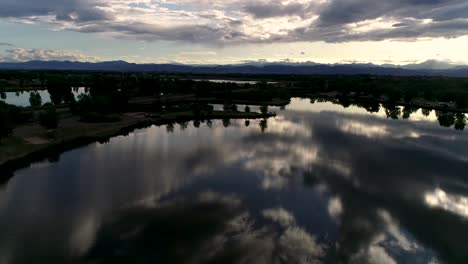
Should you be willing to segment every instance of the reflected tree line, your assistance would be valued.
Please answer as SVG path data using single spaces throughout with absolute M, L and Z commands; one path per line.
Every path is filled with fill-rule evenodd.
M 181 131 L 186 130 L 189 126 L 191 122 L 194 128 L 199 128 L 203 125 L 211 129 L 213 128 L 213 120 L 209 119 L 204 119 L 202 114 L 194 117 L 196 119 L 189 121 L 183 120 L 179 121 L 169 122 L 165 125 L 168 133 L 173 133 L 177 125 Z M 268 128 L 268 118 L 261 118 L 258 123 L 261 131 L 263 134 Z M 230 127 L 233 123 L 231 118 L 222 118 L 221 122 L 224 128 Z M 238 106 L 232 103 L 229 107 L 223 106 L 224 111 L 237 111 Z M 245 119 L 243 123 L 244 127 L 250 127 L 253 121 L 249 119 Z M 269 107 L 266 105 L 259 107 L 261 108 L 261 112 L 265 114 L 269 112 Z M 244 111 L 246 113 L 250 113 L 250 106 L 245 106 Z
M 343 106 L 345 108 L 352 106 L 356 106 L 364 109 L 370 113 L 378 113 L 383 108 L 387 118 L 395 120 L 403 119 L 402 120 L 410 119 L 412 115 L 416 113 L 420 110 L 423 116 L 427 117 L 431 115 L 432 111 L 434 111 L 440 126 L 449 128 L 452 127 L 457 130 L 463 131 L 466 127 L 468 119 L 465 113 L 436 110 L 412 106 L 400 106 L 395 104 L 387 103 L 381 104 L 378 102 L 370 100 L 356 100 L 352 102 L 346 98 L 340 98 L 332 100 L 320 98 L 311 98 L 311 103 L 320 102 L 329 102 Z
M 453 85 L 449 93 L 442 92 L 442 83 L 440 79 L 395 78 L 353 77 L 311 77 L 306 80 L 291 80 L 276 84 L 264 82 L 239 84 L 188 80 L 168 75 L 135 73 L 30 73 L 41 83 L 35 86 L 46 88 L 52 101 L 44 104 L 39 92 L 29 91 L 31 108 L 19 110 L 30 116 L 30 120 L 24 117 L 21 122 L 15 120 L 10 113 L 18 110 L 11 106 L 1 106 L 2 118 L 0 126 L 2 135 L 11 134 L 11 128 L 19 124 L 30 121 L 33 116 L 42 116 L 44 128 L 53 129 L 59 125 L 60 118 L 56 107 L 66 108 L 83 122 L 98 123 L 115 122 L 121 120 L 121 114 L 127 112 L 149 112 L 156 116 L 183 112 L 191 114 L 195 127 L 202 124 L 213 111 L 211 104 L 222 104 L 224 112 L 234 113 L 241 112 L 236 102 L 245 102 L 246 106 L 242 112 L 251 113 L 251 105 L 260 106 L 260 113 L 266 115 L 269 105 L 287 105 L 293 97 L 308 97 L 312 94 L 335 91 L 337 95 L 331 102 L 347 107 L 351 105 L 362 107 L 371 113 L 377 112 L 383 107 L 388 118 L 395 119 L 408 119 L 419 109 L 410 105 L 411 100 L 422 98 L 437 100 L 455 101 L 458 107 L 465 107 L 463 86 L 465 82 L 461 80 L 450 80 Z M 436 110 L 436 115 L 441 126 L 464 130 L 467 122 L 465 115 L 460 113 Z M 231 119 L 218 115 L 223 122 L 223 126 L 227 127 L 231 126 Z M 76 87 L 86 87 L 86 92 L 75 98 Z M 261 131 L 267 131 L 268 121 L 264 118 L 260 123 Z M 149 97 L 152 103 L 136 103 L 135 99 Z M 383 105 L 378 102 L 379 96 L 389 97 Z M 423 115 L 429 115 L 432 109 L 422 109 Z M 0 87 L 1 98 L 6 97 L 4 88 Z M 464 100 L 453 100 L 458 97 Z M 11 79 L 11 76 L 3 76 Z

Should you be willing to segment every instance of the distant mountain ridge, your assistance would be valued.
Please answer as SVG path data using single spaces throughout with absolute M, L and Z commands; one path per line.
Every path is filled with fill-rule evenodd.
M 400 66 L 396 65 L 352 64 L 320 64 L 311 62 L 301 63 L 290 63 L 286 62 L 268 63 L 249 63 L 229 65 L 194 65 L 172 64 L 140 64 L 130 63 L 123 61 L 110 61 L 93 63 L 89 62 L 55 61 L 39 61 L 17 62 L 0 62 L 0 69 L 19 70 L 71 70 L 94 71 L 124 71 L 147 72 L 163 72 L 184 73 L 207 74 L 287 74 L 308 75 L 321 74 L 325 75 L 346 74 L 352 75 L 357 74 L 383 75 L 402 76 L 436 76 L 459 77 L 468 77 L 468 66 L 464 65 L 458 65 L 432 60 L 417 64 L 412 64 Z

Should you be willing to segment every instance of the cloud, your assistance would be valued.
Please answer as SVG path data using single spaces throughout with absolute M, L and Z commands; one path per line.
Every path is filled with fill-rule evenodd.
M 6 46 L 10 47 L 14 46 L 14 45 L 10 43 L 0 42 L 0 46 Z
M 450 8 L 464 2 L 457 0 L 407 0 L 385 1 L 359 0 L 332 0 L 327 2 L 320 13 L 320 23 L 326 25 L 341 25 L 349 23 L 355 23 L 367 20 L 372 20 L 383 17 L 399 19 L 413 18 L 416 19 L 435 19 L 436 16 L 443 14 L 449 19 L 459 18 L 460 16 L 455 14 Z
M 254 2 L 250 3 L 245 6 L 246 12 L 252 15 L 257 18 L 270 18 L 274 17 L 295 16 L 305 17 L 307 15 L 311 14 L 311 12 L 316 5 L 312 2 L 289 2 L 285 4 L 280 1 L 270 1 L 268 2 L 260 2 L 262 3 Z
M 319 243 L 316 237 L 303 228 L 294 224 L 280 230 L 269 224 L 262 225 L 246 208 L 241 199 L 228 194 L 209 192 L 201 195 L 199 199 L 195 196 L 184 196 L 177 199 L 169 199 L 158 207 L 131 207 L 110 216 L 102 222 L 96 235 L 94 244 L 84 259 L 102 262 L 106 262 L 116 257 L 115 251 L 120 258 L 131 257 L 137 255 L 151 256 L 155 248 L 159 248 L 164 244 L 164 251 L 152 260 L 176 259 L 184 263 L 224 263 L 227 256 L 234 256 L 231 263 L 322 263 L 322 259 L 325 255 L 325 245 Z M 146 241 L 145 246 L 139 247 L 127 247 L 140 241 Z
M 105 1 L 99 0 L 73 0 L 69 1 L 51 0 L 40 1 L 28 0 L 8 1 L 10 0 L 0 0 L 0 17 L 12 18 L 42 16 L 53 16 L 57 20 L 73 20 L 78 22 L 93 21 L 100 21 L 110 19 L 109 13 L 105 11 L 105 8 L 111 7 Z
M 69 183 L 80 182 L 70 195 L 86 192 L 89 202 L 84 207 L 79 202 L 63 208 L 54 206 L 53 188 L 44 188 L 55 181 L 47 168 L 25 172 L 39 177 L 23 177 L 19 179 L 40 187 L 26 197 L 14 198 L 22 184 L 15 184 L 1 201 L 10 201 L 2 209 L 1 227 L 21 236 L 0 241 L 6 250 L 11 249 L 13 253 L 2 251 L 4 257 L 12 256 L 11 262 L 27 254 L 21 241 L 39 242 L 28 238 L 49 235 L 72 236 L 72 250 L 82 252 L 94 241 L 91 230 L 106 226 L 105 213 L 121 209 L 122 204 L 144 201 L 144 214 L 150 208 L 150 216 L 171 215 L 176 218 L 150 218 L 157 220 L 162 219 L 162 225 L 149 225 L 158 228 L 171 239 L 183 229 L 173 228 L 173 233 L 164 228 L 180 222 L 194 226 L 203 233 L 203 225 L 194 224 L 190 213 L 227 224 L 227 228 L 206 237 L 208 251 L 194 251 L 198 253 L 224 253 L 222 249 L 233 249 L 231 242 L 241 241 L 239 246 L 250 251 L 244 255 L 257 257 L 279 254 L 281 262 L 290 264 L 294 260 L 320 260 L 323 253 L 333 249 L 319 243 L 324 237 L 298 225 L 306 218 L 287 205 L 286 199 L 274 200 L 262 214 L 271 220 L 282 221 L 281 229 L 267 221 L 251 224 L 253 217 L 239 218 L 247 207 L 240 198 L 257 193 L 231 184 L 216 176 L 223 175 L 224 168 L 245 168 L 248 172 L 237 171 L 228 177 L 248 176 L 255 184 L 248 184 L 251 188 L 265 178 L 282 177 L 290 181 L 294 180 L 293 174 L 302 176 L 290 190 L 297 199 L 296 189 L 326 187 L 329 214 L 340 219 L 339 238 L 329 237 L 339 254 L 350 254 L 357 263 L 394 263 L 395 246 L 412 250 L 413 240 L 418 239 L 443 257 L 449 254 L 461 254 L 460 263 L 466 240 L 466 218 L 454 221 L 453 215 L 441 211 L 461 212 L 466 204 L 466 191 L 463 172 L 466 168 L 466 136 L 455 131 L 441 129 L 431 122 L 403 122 L 397 124 L 378 115 L 371 116 L 357 113 L 356 108 L 334 110 L 334 105 L 309 104 L 307 100 L 296 100 L 295 104 L 307 102 L 302 112 L 294 110 L 292 106 L 269 122 L 267 133 L 257 137 L 258 127 L 241 128 L 235 125 L 244 121 L 233 122 L 228 141 L 223 126 L 214 126 L 210 133 L 205 126 L 198 135 L 202 148 L 186 137 L 186 133 L 167 134 L 164 128 L 153 128 L 144 133 L 136 132 L 125 138 L 113 138 L 108 146 L 115 155 L 105 155 L 104 145 L 97 145 L 79 159 L 80 170 L 70 170 Z M 187 196 L 188 206 L 177 207 L 176 203 L 166 203 L 173 195 L 194 191 L 193 187 L 202 187 L 208 181 L 204 177 L 212 176 L 216 182 L 221 181 L 240 194 L 207 192 L 201 193 L 197 200 Z M 67 216 L 57 227 L 64 232 L 53 232 L 57 226 L 50 224 L 50 217 L 39 217 L 25 230 L 14 221 L 19 217 L 14 208 L 37 208 L 38 203 L 46 205 L 43 209 L 54 215 Z M 132 152 L 150 154 L 137 157 L 145 166 L 132 167 L 132 184 L 125 187 L 125 193 L 119 188 L 109 188 L 109 184 L 124 182 L 129 177 L 124 166 L 108 168 L 106 160 L 123 163 Z M 355 129 L 358 133 L 343 131 L 341 126 L 351 119 L 385 128 L 390 132 L 384 136 Z M 146 233 L 144 229 L 131 229 L 126 232 L 118 232 L 114 237 L 121 249 L 128 249 L 128 235 L 141 235 L 145 238 L 161 238 L 153 233 Z M 53 236 L 51 243 L 47 243 L 48 252 L 61 253 L 63 237 Z M 103 169 L 115 177 L 95 182 Z M 337 159 L 350 166 L 349 170 L 336 169 Z M 386 240 L 375 242 L 372 238 L 386 232 Z M 443 192 L 434 192 L 434 182 L 441 183 Z M 126 253 L 111 247 L 102 247 L 111 251 L 103 253 Z M 85 166 L 90 160 L 97 160 L 97 167 Z M 422 136 L 417 138 L 407 137 L 413 130 Z M 20 216 L 26 220 L 30 210 L 22 210 Z M 130 221 L 142 219 L 144 228 L 147 218 L 129 217 Z M 257 166 L 246 166 L 253 160 L 258 160 Z M 254 263 L 280 263 L 272 261 L 261 262 L 251 258 Z M 205 167 L 214 171 L 198 174 Z M 112 230 L 118 229 L 119 225 L 109 223 Z M 218 207 L 202 206 L 200 211 L 200 205 L 220 204 Z M 156 197 L 154 202 L 149 202 L 146 197 Z M 120 144 L 123 139 L 132 144 Z M 211 230 L 213 220 L 205 231 Z M 175 146 L 169 153 L 167 146 Z M 122 225 L 130 229 L 136 225 Z M 343 177 L 343 171 L 352 172 Z M 149 247 L 150 253 L 154 253 L 154 247 Z M 178 148 L 181 143 L 189 147 Z M 292 212 L 298 217 L 297 223 Z M 107 241 L 106 245 L 116 245 Z
M 0 54 L 0 61 L 13 62 L 19 62 L 35 60 L 48 61 L 54 60 L 61 61 L 84 61 L 93 62 L 101 60 L 97 57 L 84 55 L 77 51 L 61 50 L 30 49 L 15 48 L 17 49 L 7 49 L 4 54 Z
M 331 199 L 330 198 L 328 205 L 328 212 L 332 218 L 333 217 L 335 219 L 339 219 L 343 212 L 343 206 L 341 201 L 340 198 L 336 197 Z
M 270 209 L 267 209 L 262 211 L 262 215 L 266 218 L 278 223 L 283 226 L 288 227 L 286 226 L 290 226 L 295 223 L 295 219 L 294 216 L 283 208 L 274 208 Z
M 450 194 L 443 190 L 439 188 L 431 192 L 427 192 L 425 195 L 425 201 L 430 207 L 442 209 L 461 216 L 468 219 L 468 196 Z
M 36 1 L 30 0 L 0 0 L 0 21 L 44 24 L 56 29 L 108 35 L 118 38 L 124 37 L 137 40 L 152 41 L 166 40 L 199 43 L 211 45 L 247 43 L 262 43 L 308 41 L 342 42 L 355 41 L 375 41 L 393 39 L 450 38 L 468 35 L 468 2 L 461 0 L 405 0 L 385 1 L 363 0 L 331 0 L 327 1 L 283 0 L 256 1 L 238 0 L 219 1 L 215 0 L 194 1 L 178 0 L 109 0 L 71 0 L 66 2 L 55 0 Z
M 361 251 L 354 256 L 353 257 L 351 261 L 352 264 L 364 263 L 367 264 L 396 264 L 397 262 L 387 253 L 385 249 L 377 245 L 373 245 L 368 248 L 369 249 L 363 250 Z
M 280 251 L 280 259 L 283 260 L 283 263 L 321 263 L 317 260 L 324 256 L 324 251 L 322 246 L 317 242 L 315 237 L 311 235 L 302 228 L 300 227 L 290 227 L 281 235 L 279 239 Z

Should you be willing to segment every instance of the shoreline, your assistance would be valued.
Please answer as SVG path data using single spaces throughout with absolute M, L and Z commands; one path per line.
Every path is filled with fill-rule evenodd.
M 418 108 L 423 109 L 428 109 L 438 111 L 458 113 L 468 113 L 468 108 L 462 109 L 464 108 L 449 107 L 451 106 L 444 107 L 437 105 L 437 102 L 433 101 L 426 101 L 425 103 L 405 102 L 403 101 L 391 102 L 385 99 L 377 98 L 353 96 L 346 96 L 350 103 L 365 102 L 374 102 L 383 105 L 387 104 L 396 106 L 405 107 L 405 106 Z M 331 102 L 333 102 L 340 98 L 340 97 L 336 95 L 332 95 L 325 93 L 318 93 L 316 94 L 307 94 L 307 99 L 314 98 L 320 98 L 325 99 Z
M 154 125 L 159 126 L 177 122 L 188 122 L 197 119 L 193 113 L 186 112 L 184 113 L 173 113 L 166 116 L 134 118 L 126 121 L 117 122 L 108 128 L 101 129 L 90 134 L 84 132 L 75 136 L 54 141 L 24 150 L 10 158 L 8 157 L 4 159 L 0 160 L 0 184 L 8 181 L 13 175 L 14 171 L 30 166 L 32 163 L 41 161 L 61 154 L 67 151 L 86 146 L 95 142 L 105 142 L 114 137 L 128 134 L 138 129 L 146 128 Z M 237 119 L 257 119 L 270 118 L 277 115 L 273 113 L 264 114 L 253 112 L 249 113 L 241 112 L 227 112 L 215 111 L 211 114 L 207 114 L 202 118 L 206 120 Z M 103 124 L 99 123 L 94 125 L 98 126 Z M 24 142 L 22 144 L 32 145 Z

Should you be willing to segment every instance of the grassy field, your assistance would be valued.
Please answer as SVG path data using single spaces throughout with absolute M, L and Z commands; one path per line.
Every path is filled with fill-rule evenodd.
M 132 126 L 150 120 L 143 118 L 123 115 L 121 121 L 113 123 L 100 123 L 92 124 L 80 122 L 78 117 L 72 117 L 61 119 L 59 127 L 53 131 L 47 131 L 37 123 L 33 123 L 15 128 L 13 132 L 12 136 L 2 140 L 0 155 L 0 166 L 10 161 L 25 157 L 31 153 L 47 149 L 58 144 L 62 144 L 80 138 L 98 138 L 112 135 L 118 132 L 123 128 Z

